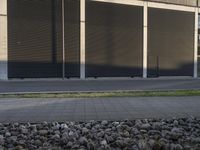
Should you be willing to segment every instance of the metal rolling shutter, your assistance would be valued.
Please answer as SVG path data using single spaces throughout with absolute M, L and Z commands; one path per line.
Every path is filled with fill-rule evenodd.
M 62 75 L 62 28 L 61 23 L 62 19 L 61 14 L 61 2 L 57 0 L 8 0 L 8 34 L 9 32 L 8 44 L 9 48 L 8 53 L 8 74 L 9 78 L 34 78 L 41 77 L 39 78 L 48 77 L 61 77 Z
M 148 76 L 193 76 L 194 41 L 194 13 L 190 12 L 177 11 L 151 8 L 149 8 L 148 13 L 148 71 Z
M 65 0 L 65 47 L 66 45 L 65 54 L 65 76 L 68 77 L 79 77 L 80 75 L 80 0 Z
M 123 5 L 110 3 L 96 2 L 88 0 L 86 2 L 86 77 L 119 77 L 138 76 L 142 76 L 142 66 L 143 32 L 143 8 L 138 6 Z

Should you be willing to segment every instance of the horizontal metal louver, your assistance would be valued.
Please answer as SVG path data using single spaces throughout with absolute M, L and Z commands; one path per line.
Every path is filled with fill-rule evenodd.
M 80 0 L 65 0 L 65 63 L 65 76 L 68 77 L 79 77 L 80 75 Z
M 8 31 L 9 35 L 8 44 L 9 48 L 8 53 L 8 74 L 9 78 L 36 78 L 59 77 L 63 77 L 63 55 L 62 18 L 62 0 L 8 0 Z M 65 42 L 65 73 L 66 77 L 79 77 L 80 71 L 80 64 L 79 59 L 80 55 L 79 51 L 80 43 L 79 37 L 80 33 L 79 21 L 80 15 L 80 0 L 65 0 L 65 10 L 64 14 L 65 24 Z
M 143 45 L 143 8 L 138 6 L 120 5 L 121 4 L 104 3 L 87 0 L 86 3 L 86 77 L 115 77 L 142 76 L 142 60 L 143 51 L 142 53 Z
M 8 50 L 8 76 L 11 78 L 33 78 L 41 77 L 39 78 L 48 77 L 62 77 L 62 49 L 60 41 L 60 34 L 62 33 L 60 24 L 62 17 L 58 10 L 62 9 L 60 1 L 48 0 L 8 0 L 8 31 L 9 35 L 8 42 L 9 49 Z
M 153 8 L 149 8 L 148 13 L 148 76 L 193 76 L 194 56 L 194 12 L 188 12 L 169 10 L 157 9 Z

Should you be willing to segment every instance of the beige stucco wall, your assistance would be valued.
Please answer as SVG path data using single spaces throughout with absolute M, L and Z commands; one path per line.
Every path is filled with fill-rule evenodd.
M 3 80 L 7 79 L 7 53 L 8 49 L 7 40 L 7 0 L 0 0 L 0 79 L 5 79 Z
M 146 0 L 148 1 L 161 2 L 167 3 L 178 4 L 192 6 L 196 6 L 197 4 L 197 0 Z

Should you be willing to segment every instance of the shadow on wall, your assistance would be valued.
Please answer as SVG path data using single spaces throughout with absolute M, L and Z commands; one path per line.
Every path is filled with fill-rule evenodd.
M 63 74 L 63 65 L 62 63 L 58 63 L 38 62 L 16 62 L 12 61 L 11 63 L 9 60 L 8 65 L 8 77 L 11 78 L 57 78 L 55 77 L 61 78 Z M 69 63 L 65 64 L 66 68 L 69 68 L 65 70 L 66 78 L 73 77 L 79 77 L 80 72 L 79 69 L 79 64 L 75 63 Z
M 8 62 L 8 77 L 11 78 L 52 78 L 56 77 L 61 78 L 62 76 L 62 63 L 56 63 L 34 62 Z M 95 77 L 93 78 L 102 77 L 142 77 L 142 74 L 143 68 L 135 67 L 120 66 L 114 65 L 109 65 L 107 64 L 103 65 L 91 64 L 87 64 L 86 67 L 86 77 Z M 180 67 L 166 69 L 160 66 L 160 67 L 154 66 L 156 67 L 149 67 L 148 70 L 148 77 L 169 76 L 193 76 L 193 63 L 187 63 L 179 66 Z M 80 71 L 77 66 L 80 66 L 80 64 L 74 63 L 66 64 L 66 71 L 65 69 L 66 78 L 75 77 L 79 77 Z M 200 66 L 198 69 L 199 73 L 200 71 Z M 3 64 L 2 61 L 0 64 Z M 200 65 L 200 60 L 199 63 Z
M 157 65 L 149 67 L 148 68 L 148 77 L 152 77 L 167 76 L 193 76 L 194 64 L 195 63 L 182 63 L 181 65 L 177 65 L 177 67 L 172 67 L 168 69 L 165 69 L 168 67 L 157 66 Z

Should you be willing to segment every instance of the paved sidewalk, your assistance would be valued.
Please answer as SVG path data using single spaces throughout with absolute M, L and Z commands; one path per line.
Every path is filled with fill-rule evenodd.
M 134 97 L 132 98 L 108 98 L 86 99 L 23 99 L 0 99 L 0 122 L 31 122 L 54 121 L 74 121 L 97 120 L 102 120 L 106 119 L 111 120 L 132 119 L 141 118 L 157 118 L 180 117 L 186 117 L 191 116 L 200 117 L 200 97 L 142 97 L 138 98 Z
M 0 81 L 0 93 L 13 93 L 34 92 L 67 92 L 88 91 L 109 91 L 124 90 L 122 91 L 131 90 L 174 90 L 195 89 L 200 89 L 200 79 L 185 78 L 185 79 L 166 78 L 148 79 L 143 79 L 139 78 L 135 79 L 129 79 L 125 78 L 127 79 L 113 79 L 81 80 L 34 80 L 20 80 Z

